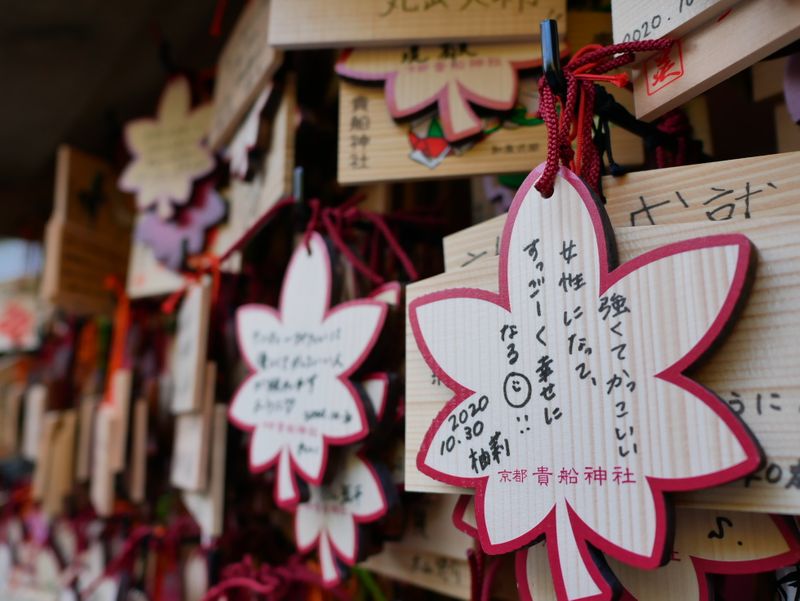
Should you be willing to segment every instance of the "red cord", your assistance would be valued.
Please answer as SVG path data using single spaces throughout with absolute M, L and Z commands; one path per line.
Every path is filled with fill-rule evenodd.
M 607 81 L 619 86 L 628 85 L 627 75 L 604 75 L 609 71 L 631 63 L 635 53 L 669 49 L 674 44 L 672 40 L 662 39 L 623 43 L 604 47 L 593 45 L 579 50 L 564 68 L 566 83 L 566 96 L 564 100 L 558 99 L 551 89 L 545 77 L 541 78 L 539 85 L 540 104 L 539 113 L 548 130 L 548 146 L 544 170 L 534 187 L 546 198 L 552 196 L 556 177 L 561 165 L 572 165 L 576 173 L 594 189 L 599 190 L 601 166 L 600 157 L 592 138 L 592 127 L 594 115 L 594 81 Z M 572 139 L 577 139 L 577 159 L 572 147 Z M 576 121 L 576 100 L 580 95 L 580 103 L 577 107 L 578 116 Z M 560 103 L 562 108 L 559 116 L 557 107 Z

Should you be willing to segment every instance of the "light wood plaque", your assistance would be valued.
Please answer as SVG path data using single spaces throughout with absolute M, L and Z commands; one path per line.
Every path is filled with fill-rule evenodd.
M 791 0 L 749 0 L 737 4 L 727 13 L 689 33 L 677 42 L 670 51 L 647 58 L 634 72 L 633 83 L 637 117 L 651 120 L 682 104 L 785 46 L 800 37 L 800 4 Z
M 693 506 L 784 513 L 795 513 L 800 505 L 799 483 L 791 472 L 797 461 L 795 435 L 798 421 L 786 419 L 800 410 L 800 387 L 790 359 L 793 339 L 798 336 L 791 319 L 788 324 L 780 307 L 791 306 L 800 298 L 800 291 L 785 270 L 800 252 L 797 243 L 800 217 L 786 217 L 733 222 L 713 225 L 695 222 L 679 226 L 640 228 L 619 228 L 617 237 L 621 261 L 654 246 L 706 232 L 744 232 L 758 248 L 759 264 L 756 281 L 741 321 L 713 355 L 712 360 L 695 374 L 698 381 L 721 394 L 746 422 L 759 440 L 767 455 L 767 465 L 753 477 L 726 486 L 682 496 L 679 502 Z M 409 337 L 407 367 L 407 449 L 417 448 L 427 424 L 450 395 L 445 387 L 437 386 Z M 496 274 L 496 258 L 481 258 L 464 270 L 437 276 L 444 285 L 453 282 L 465 283 L 469 272 L 469 285 L 485 286 Z M 443 487 L 418 473 L 415 466 L 415 451 L 407 452 L 406 465 L 407 488 L 411 490 L 453 492 L 453 487 Z M 490 235 L 472 248 L 494 248 L 496 235 Z M 413 285 L 407 293 L 409 302 L 420 292 Z M 787 408 L 777 411 L 769 405 Z
M 511 0 L 503 1 L 471 0 L 340 0 L 333 2 L 326 0 L 273 0 L 270 18 L 269 40 L 277 47 L 297 48 L 369 46 L 385 46 L 403 44 L 439 43 L 453 41 L 519 41 L 538 36 L 538 21 L 548 18 L 558 19 L 560 32 L 566 31 L 566 0 Z
M 246 5 L 220 55 L 213 97 L 213 105 L 209 135 L 209 147 L 216 149 L 221 148 L 231 137 L 259 93 L 269 81 L 280 66 L 282 59 L 282 53 L 273 47 L 269 33 L 270 15 L 270 0 L 254 0 Z

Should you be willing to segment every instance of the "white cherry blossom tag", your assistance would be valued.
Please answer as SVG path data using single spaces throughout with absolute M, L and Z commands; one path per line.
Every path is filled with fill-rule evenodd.
M 465 288 L 440 290 L 415 299 L 409 306 L 409 322 L 417 345 L 434 374 L 455 393 L 428 430 L 416 459 L 420 472 L 447 484 L 475 489 L 478 538 L 487 554 L 511 553 L 543 536 L 547 541 L 554 584 L 560 600 L 611 599 L 614 581 L 596 562 L 594 548 L 637 568 L 654 568 L 663 561 L 670 523 L 665 493 L 711 487 L 745 476 L 759 466 L 760 450 L 738 417 L 714 394 L 683 374 L 708 353 L 741 302 L 752 263 L 750 241 L 738 234 L 707 236 L 662 247 L 617 266 L 613 234 L 604 211 L 578 177 L 563 167 L 557 176 L 554 196 L 544 199 L 533 186 L 543 167 L 530 174 L 515 197 L 500 241 L 499 292 Z
M 238 389 L 230 405 L 229 418 L 234 425 L 251 433 L 249 459 L 251 472 L 263 471 L 277 463 L 276 502 L 283 508 L 292 508 L 300 499 L 295 473 L 311 485 L 320 486 L 326 468 L 329 445 L 346 445 L 363 439 L 369 430 L 363 402 L 350 377 L 362 364 L 376 343 L 386 318 L 387 304 L 372 299 L 358 299 L 331 307 L 331 262 L 325 242 L 319 234 L 312 234 L 308 247 L 301 245 L 294 252 L 283 281 L 279 309 L 250 303 L 237 310 L 237 337 L 241 352 L 252 373 Z
M 297 505 L 294 524 L 296 543 L 299 550 L 305 553 L 317 546 L 324 584 L 331 587 L 341 582 L 342 572 L 339 563 L 352 567 L 359 558 L 359 525 L 377 521 L 387 513 L 388 504 L 381 480 L 373 465 L 357 453 L 351 452 L 347 456 L 341 469 L 337 472 L 332 481 L 321 486 L 310 486 L 310 499 Z
M 765 514 L 679 509 L 676 513 L 677 527 L 674 549 L 666 565 L 656 570 L 638 570 L 613 560 L 608 562 L 627 594 L 624 598 L 630 601 L 711 601 L 714 597 L 709 581 L 710 575 L 737 575 L 763 573 L 796 563 L 800 557 L 800 547 L 796 534 L 783 517 Z M 546 543 L 541 543 L 517 552 L 515 562 L 521 601 L 556 601 L 557 597 L 550 576 Z
M 138 119 L 127 123 L 125 127 L 125 141 L 132 158 L 119 179 L 119 189 L 135 194 L 138 208 L 144 211 L 154 206 L 162 219 L 172 218 L 176 205 L 185 205 L 190 199 L 193 182 L 213 171 L 215 164 L 211 151 L 205 142 L 209 130 L 212 108 L 210 103 L 192 108 L 190 80 L 183 76 L 171 78 L 163 90 L 155 117 Z

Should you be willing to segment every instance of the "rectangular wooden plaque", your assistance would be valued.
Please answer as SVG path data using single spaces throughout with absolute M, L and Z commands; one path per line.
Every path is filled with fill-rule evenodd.
M 469 148 L 450 147 L 442 138 L 434 139 L 435 127 L 431 113 L 408 123 L 398 123 L 389 114 L 382 88 L 358 85 L 342 80 L 340 86 L 338 161 L 338 181 L 343 184 L 357 184 L 377 182 L 526 172 L 544 160 L 546 155 L 546 131 L 543 124 L 520 126 L 509 122 Z M 612 143 L 615 160 L 622 165 L 639 165 L 644 158 L 641 140 L 627 132 L 613 129 Z M 520 104 L 528 107 L 529 115 L 534 112 L 538 103 L 535 78 L 521 79 L 519 95 Z M 624 105 L 632 99 L 625 90 L 614 90 L 613 95 Z
M 281 64 L 282 53 L 273 47 L 268 32 L 269 26 L 270 0 L 252 0 L 246 4 L 227 43 L 220 54 L 214 91 L 212 119 L 209 136 L 209 147 L 218 149 L 229 140 L 259 93 L 269 81 Z
M 71 312 L 81 314 L 112 311 L 114 304 L 113 297 L 104 286 L 106 276 L 114 276 L 124 283 L 126 275 L 133 218 L 133 198 L 117 189 L 118 174 L 108 162 L 67 146 L 61 146 L 57 155 L 54 209 L 45 233 L 45 262 L 40 293 L 43 299 Z
M 273 0 L 270 17 L 269 40 L 275 46 L 289 48 L 376 46 L 447 42 L 454 41 L 519 41 L 539 37 L 539 21 L 549 18 L 558 19 L 560 32 L 566 31 L 566 0 L 336 0 Z
M 669 52 L 656 54 L 643 62 L 634 72 L 633 82 L 637 117 L 648 120 L 653 119 L 682 104 L 771 54 L 800 37 L 800 4 L 792 0 L 750 0 L 736 4 L 728 13 L 685 35 Z
M 666 37 L 676 37 L 684 34 L 705 22 L 719 16 L 739 0 L 612 0 L 612 14 L 615 43 L 619 43 Z

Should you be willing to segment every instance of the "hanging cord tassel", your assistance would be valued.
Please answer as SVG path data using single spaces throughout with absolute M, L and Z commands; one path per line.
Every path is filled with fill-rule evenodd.
M 646 52 L 669 49 L 673 45 L 673 40 L 664 39 L 625 43 L 602 47 L 593 47 L 589 50 L 580 52 L 564 67 L 563 74 L 566 81 L 566 96 L 564 100 L 558 99 L 545 76 L 539 81 L 540 103 L 539 112 L 548 130 L 548 148 L 544 171 L 534 187 L 546 198 L 552 196 L 557 174 L 561 165 L 572 165 L 578 173 L 596 192 L 599 186 L 600 172 L 600 157 L 592 141 L 592 126 L 594 115 L 594 81 L 610 81 L 616 84 L 626 84 L 627 80 L 623 77 L 604 75 L 608 72 L 634 62 L 635 52 Z M 575 133 L 571 130 L 575 117 L 576 99 L 579 94 L 581 98 Z M 572 139 L 578 138 L 579 155 L 573 164 Z M 562 107 L 559 115 L 558 107 L 559 101 Z

